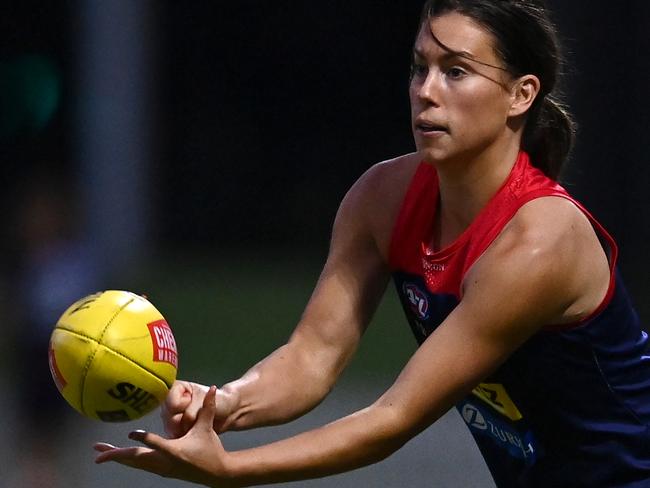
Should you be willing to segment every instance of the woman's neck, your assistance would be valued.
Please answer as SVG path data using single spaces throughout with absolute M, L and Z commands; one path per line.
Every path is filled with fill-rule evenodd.
M 504 151 L 486 151 L 478 156 L 462 162 L 454 161 L 435 163 L 439 180 L 439 199 L 434 232 L 434 247 L 438 249 L 445 247 L 455 240 L 471 223 L 485 206 L 501 187 L 508 177 L 517 159 L 520 150 L 519 145 L 511 145 Z

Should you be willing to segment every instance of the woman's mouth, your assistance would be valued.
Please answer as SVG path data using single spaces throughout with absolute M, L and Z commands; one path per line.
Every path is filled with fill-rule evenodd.
M 420 116 L 415 119 L 414 127 L 417 131 L 426 134 L 432 134 L 447 133 L 448 129 L 445 125 L 441 123 L 436 120 L 427 118 L 424 116 Z
M 416 130 L 421 133 L 425 135 L 437 135 L 448 132 L 448 129 L 444 126 L 436 123 L 430 122 L 417 122 L 415 126 Z

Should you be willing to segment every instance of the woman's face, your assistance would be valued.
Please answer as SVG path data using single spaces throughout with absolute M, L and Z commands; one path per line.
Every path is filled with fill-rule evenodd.
M 508 113 L 512 101 L 509 86 L 512 80 L 494 49 L 495 40 L 491 33 L 469 18 L 457 13 L 448 13 L 424 22 L 420 29 L 414 45 L 414 59 L 410 91 L 412 126 L 416 146 L 425 159 L 435 162 L 469 158 L 478 155 L 506 138 Z

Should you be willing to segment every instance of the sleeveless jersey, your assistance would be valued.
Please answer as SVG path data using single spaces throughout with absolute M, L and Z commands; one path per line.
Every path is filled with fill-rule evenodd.
M 438 198 L 438 175 L 431 164 L 421 163 L 412 179 L 396 221 L 391 241 L 389 264 L 399 297 L 414 335 L 420 344 L 441 324 L 462 298 L 462 281 L 468 270 L 490 245 L 522 205 L 538 197 L 553 196 L 569 199 L 588 217 L 608 254 L 611 271 L 610 286 L 606 297 L 596 311 L 580 323 L 559 327 L 545 326 L 513 353 L 498 370 L 480 384 L 456 407 L 470 430 L 498 487 L 650 487 L 650 357 L 645 355 L 648 339 L 631 304 L 616 268 L 617 245 L 597 221 L 558 184 L 531 165 L 527 154 L 522 151 L 506 181 L 465 231 L 449 246 L 436 252 L 429 248 Z

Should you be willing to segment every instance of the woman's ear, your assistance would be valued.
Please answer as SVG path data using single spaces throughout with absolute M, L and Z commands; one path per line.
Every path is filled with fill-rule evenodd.
M 512 101 L 508 115 L 512 117 L 521 115 L 527 112 L 533 103 L 539 93 L 541 84 L 538 78 L 534 75 L 525 75 L 513 81 L 511 96 L 512 94 Z

